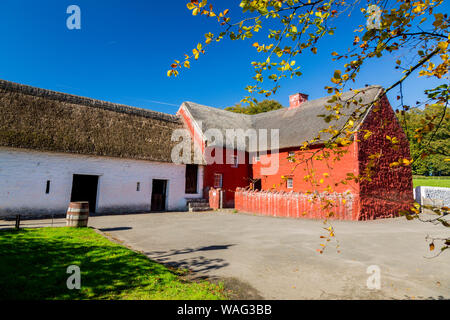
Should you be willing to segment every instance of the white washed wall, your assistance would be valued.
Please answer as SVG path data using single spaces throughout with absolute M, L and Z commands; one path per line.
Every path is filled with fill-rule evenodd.
M 184 193 L 185 187 L 185 166 L 168 163 L 101 157 L 32 151 L 20 149 L 0 148 L 0 216 L 13 215 L 17 213 L 31 215 L 56 213 L 65 213 L 70 202 L 73 174 L 99 175 L 96 213 L 114 213 L 145 212 L 150 210 L 152 179 L 168 179 L 166 205 L 167 210 L 185 210 L 186 204 L 185 198 L 200 198 L 203 182 L 203 168 L 199 167 L 198 189 L 199 193 L 195 195 Z M 45 193 L 47 179 L 51 181 L 49 194 Z M 140 181 L 140 191 L 136 191 L 136 183 Z

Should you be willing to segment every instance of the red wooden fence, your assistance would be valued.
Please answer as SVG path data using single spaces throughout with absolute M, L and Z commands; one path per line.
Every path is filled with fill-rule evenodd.
M 358 210 L 354 195 L 350 193 L 340 194 L 342 193 L 329 193 L 307 194 L 292 192 L 286 192 L 256 191 L 237 188 L 235 195 L 235 208 L 243 212 L 272 216 L 284 217 L 324 219 L 330 211 L 334 213 L 329 219 L 350 220 L 357 220 Z M 332 205 L 327 208 L 323 206 L 328 202 Z M 211 192 L 210 194 L 210 204 L 211 202 Z

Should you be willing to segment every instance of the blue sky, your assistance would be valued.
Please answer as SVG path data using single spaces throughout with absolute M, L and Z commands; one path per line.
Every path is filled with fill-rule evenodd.
M 233 105 L 246 95 L 245 86 L 251 83 L 253 72 L 250 62 L 256 59 L 255 49 L 250 46 L 259 38 L 248 41 L 225 41 L 208 49 L 207 54 L 191 64 L 191 70 L 185 69 L 178 78 L 168 78 L 165 73 L 174 59 L 183 59 L 184 53 L 190 51 L 199 41 L 203 41 L 206 31 L 216 33 L 219 29 L 214 20 L 201 17 L 194 17 L 186 7 L 186 0 L 158 1 L 131 0 L 127 1 L 115 0 L 28 0 L 3 0 L 0 4 L 0 36 L 2 43 L 0 54 L 0 78 L 33 86 L 170 113 L 175 113 L 182 101 L 194 101 L 202 104 L 220 107 Z M 363 15 L 356 11 L 352 18 L 344 19 L 338 26 L 338 31 L 321 44 L 318 55 L 307 54 L 297 61 L 302 67 L 303 77 L 284 81 L 282 87 L 274 98 L 287 107 L 289 95 L 298 92 L 309 94 L 311 100 L 325 95 L 324 86 L 329 85 L 332 71 L 341 65 L 332 63 L 330 53 L 334 51 L 343 52 L 352 45 L 354 27 L 365 22 Z M 392 56 L 372 61 L 363 70 L 354 88 L 370 84 L 390 85 L 401 75 L 392 69 L 396 58 Z M 406 103 L 411 104 L 423 98 L 422 90 L 438 82 L 425 83 L 415 77 L 405 83 Z M 67 8 L 71 4 L 79 5 L 82 15 L 82 30 L 68 30 L 66 26 Z M 217 0 L 212 2 L 219 8 L 230 8 L 230 14 L 240 15 L 239 1 Z M 390 96 L 393 107 L 397 104 L 394 91 Z M 443 12 L 450 12 L 450 6 L 447 1 Z

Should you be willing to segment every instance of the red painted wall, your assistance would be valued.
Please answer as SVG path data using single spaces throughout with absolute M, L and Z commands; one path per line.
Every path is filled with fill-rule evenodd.
M 279 153 L 268 155 L 260 155 L 260 162 L 253 164 L 253 177 L 261 179 L 262 190 L 269 190 L 274 188 L 279 191 L 288 191 L 301 192 L 314 191 L 321 192 L 325 190 L 328 186 L 332 186 L 334 192 L 344 192 L 349 191 L 353 193 L 359 193 L 359 186 L 353 182 L 346 185 L 341 185 L 335 186 L 336 183 L 346 178 L 347 173 L 351 172 L 357 175 L 359 169 L 357 160 L 358 154 L 357 145 L 354 143 L 339 150 L 346 151 L 339 161 L 333 160 L 334 156 L 332 156 L 327 160 L 313 160 L 313 165 L 309 162 L 304 162 L 300 160 L 309 158 L 313 153 L 318 152 L 319 148 L 306 151 L 301 151 L 297 148 L 283 149 Z M 278 157 L 279 165 L 279 169 L 277 173 L 272 175 L 261 175 L 261 169 L 262 163 L 269 157 Z M 316 179 L 319 185 L 311 185 L 311 182 L 304 180 L 305 175 L 309 174 L 308 170 L 314 166 Z M 287 188 L 286 181 L 282 179 L 282 175 L 293 179 L 293 189 Z M 288 158 L 290 151 L 294 151 L 296 155 L 295 158 L 298 162 L 290 162 Z M 324 149 L 315 155 L 323 154 L 323 152 L 332 152 L 328 149 Z M 328 177 L 323 174 L 329 173 Z M 299 145 L 303 142 L 299 140 Z M 323 179 L 322 183 L 319 182 Z
M 209 188 L 214 187 L 214 173 L 221 173 L 223 178 L 222 183 L 222 188 L 224 191 L 224 202 L 223 200 L 224 207 L 234 207 L 234 195 L 236 188 L 249 186 L 251 174 L 252 174 L 248 159 L 248 153 L 245 153 L 245 163 L 240 163 L 237 168 L 234 168 L 232 164 L 226 164 L 226 149 L 218 149 L 222 154 L 224 164 L 213 163 L 205 166 L 204 173 L 204 189 L 205 193 L 209 191 Z M 211 150 L 214 148 L 207 147 L 205 153 L 215 157 L 215 150 Z M 234 155 L 238 154 L 235 150 Z M 230 158 L 227 162 L 231 162 Z
M 380 101 L 379 106 L 374 106 L 361 127 L 358 136 L 358 154 L 360 171 L 363 172 L 369 163 L 369 155 L 377 153 L 383 155 L 375 162 L 374 175 L 371 177 L 372 181 L 362 181 L 360 184 L 360 200 L 361 210 L 359 219 L 363 220 L 398 216 L 399 210 L 405 210 L 409 208 L 413 200 L 412 172 L 410 166 L 400 166 L 390 167 L 389 164 L 403 158 L 410 159 L 409 143 L 406 136 L 399 123 L 389 103 L 388 99 L 384 96 Z M 392 144 L 385 136 L 395 137 L 400 141 L 396 144 Z M 367 139 L 364 139 L 365 130 L 369 130 L 374 133 Z
M 183 107 L 182 107 L 178 110 L 177 115 L 181 116 L 187 128 L 190 132 L 191 134 L 191 138 L 192 138 L 198 147 L 199 145 L 202 153 L 205 151 L 205 144 L 203 140 L 202 133 L 197 130 L 196 130 L 192 120 L 186 111 Z
M 234 168 L 231 163 L 231 159 L 228 160 L 229 164 L 227 164 L 226 155 L 226 149 L 219 149 L 222 154 L 223 164 L 215 163 L 209 164 L 204 167 L 204 183 L 203 194 L 205 198 L 209 198 L 209 189 L 214 186 L 214 173 L 221 173 L 223 178 L 222 183 L 222 188 L 225 192 L 224 197 L 224 207 L 234 207 L 234 193 L 237 187 L 247 187 L 250 183 L 250 179 L 252 172 L 248 159 L 248 153 L 245 153 L 245 163 L 239 164 L 237 168 Z M 177 113 L 177 114 L 181 116 L 186 126 L 190 132 L 195 144 L 200 147 L 204 155 L 209 153 L 213 158 L 215 155 L 215 149 L 206 147 L 201 133 L 195 127 L 191 118 L 184 108 L 180 108 Z M 238 154 L 235 150 L 234 155 Z

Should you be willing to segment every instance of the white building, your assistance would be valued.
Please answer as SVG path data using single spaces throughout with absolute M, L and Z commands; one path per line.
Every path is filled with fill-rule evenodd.
M 171 162 L 171 151 L 174 144 L 171 140 L 172 131 L 183 126 L 181 120 L 176 116 L 31 87 L 0 80 L 0 216 L 23 215 L 64 214 L 70 201 L 89 201 L 91 213 L 123 213 L 178 210 L 186 210 L 186 198 L 202 198 L 203 170 L 201 166 L 175 164 Z

